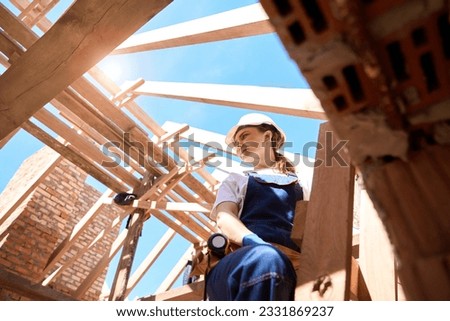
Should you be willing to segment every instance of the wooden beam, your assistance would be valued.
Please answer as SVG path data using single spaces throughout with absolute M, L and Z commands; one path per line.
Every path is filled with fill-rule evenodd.
M 147 219 L 145 210 L 141 209 L 137 209 L 131 213 L 129 219 L 127 227 L 128 232 L 119 260 L 118 265 L 113 282 L 112 283 L 109 299 L 111 301 L 124 300 L 126 296 L 126 291 L 132 267 L 136 253 L 139 239 L 141 234 L 144 223 Z M 142 184 L 136 187 L 133 192 L 139 198 L 148 190 L 153 186 L 153 174 L 147 173 L 142 180 Z
M 0 288 L 3 289 L 8 290 L 34 301 L 76 301 L 77 299 L 66 294 L 61 293 L 51 288 L 40 285 L 42 284 L 37 284 L 16 274 L 12 273 L 0 268 Z
M 175 237 L 176 233 L 175 231 L 169 228 L 149 253 L 142 263 L 139 266 L 129 280 L 127 286 L 125 293 L 125 297 L 129 295 L 129 294 L 136 286 L 153 264 L 158 258 L 162 252 L 169 244 L 174 237 Z
M 145 173 L 145 169 L 138 164 L 134 159 L 130 157 L 121 149 L 116 146 L 111 144 L 107 139 L 94 129 L 87 124 L 79 117 L 75 114 L 68 108 L 55 99 L 50 102 L 54 106 L 60 111 L 60 115 L 71 123 L 77 128 L 82 131 L 81 135 L 87 138 L 91 139 L 103 148 L 106 148 L 108 152 L 112 153 L 116 156 L 120 157 L 121 160 L 124 160 L 124 163 L 129 165 L 133 170 L 143 176 Z
M 19 16 L 19 19 L 23 21 L 31 28 L 42 19 L 46 17 L 45 16 L 60 0 L 44 0 L 46 1 L 38 0 L 33 0 L 22 12 Z
M 171 2 L 170 0 L 149 1 L 143 0 L 112 0 L 107 2 L 99 0 L 77 0 L 59 20 L 0 77 L 0 121 L 3 125 L 0 129 L 0 139 L 4 138 L 11 132 L 20 126 L 39 109 L 51 99 L 83 74 L 163 8 Z
M 7 8 L 0 2 L 0 25 L 10 36 L 21 44 L 26 48 L 30 47 L 40 38 L 31 30 L 21 21 Z
M 396 268 L 407 300 L 447 300 L 450 296 L 450 278 L 449 261 L 450 227 L 448 197 L 450 193 L 450 166 L 448 161 L 450 157 L 450 147 L 446 145 L 432 145 L 418 151 L 412 152 L 407 161 L 398 159 L 370 168 L 364 177 L 367 191 L 372 200 L 378 213 L 382 214 L 382 221 L 393 245 L 396 255 L 401 263 Z
M 185 269 L 188 261 L 188 257 L 190 257 L 192 253 L 193 248 L 190 246 L 185 252 L 177 263 L 156 290 L 155 293 L 159 293 L 168 291 L 173 285 L 181 274 Z
M 131 187 L 139 183 L 138 179 L 122 167 L 121 165 L 111 158 L 107 156 L 100 150 L 99 146 L 97 146 L 88 141 L 60 120 L 54 115 L 44 108 L 43 108 L 35 113 L 34 117 L 65 140 L 78 150 L 79 154 L 82 154 L 96 163 L 100 165 L 107 163 L 110 165 L 102 167 Z
M 200 222 L 209 229 L 214 232 L 218 232 L 218 228 L 216 225 L 216 223 L 209 218 L 209 214 L 211 210 L 212 206 L 212 204 L 204 204 L 206 208 L 210 208 L 207 214 L 195 212 L 191 212 L 192 215 Z M 166 196 L 169 199 L 174 202 L 181 202 L 182 200 L 181 198 L 172 191 L 169 191 Z
M 94 105 L 98 108 L 101 108 L 103 121 L 111 120 L 119 127 L 122 132 L 119 142 L 122 141 L 122 145 L 126 145 L 131 153 L 136 153 L 134 145 L 141 147 L 139 154 L 142 154 L 142 159 L 146 168 L 158 176 L 159 172 L 144 160 L 149 156 L 157 163 L 164 163 L 164 166 L 170 170 L 177 166 L 176 162 L 163 150 L 154 144 L 143 130 L 137 127 L 135 122 L 130 119 L 125 113 L 118 112 L 116 107 L 97 89 L 92 86 L 85 79 L 81 78 L 71 85 L 75 89 L 90 101 Z M 184 179 L 185 184 L 199 195 L 207 202 L 213 202 L 215 198 L 213 194 L 193 177 L 188 174 Z M 129 134 L 128 138 L 124 139 L 125 132 Z M 138 160 L 141 156 L 137 155 L 134 159 Z M 78 110 L 81 114 L 84 110 Z
M 396 301 L 396 276 L 394 255 L 391 244 L 384 227 L 366 191 L 362 189 L 361 194 L 360 223 L 360 244 L 359 263 L 360 269 L 365 281 L 372 300 L 377 301 Z
M 204 286 L 205 286 L 204 281 L 199 281 L 192 283 L 188 284 L 175 289 L 170 290 L 166 292 L 153 295 L 145 297 L 138 299 L 141 301 L 199 301 L 203 300 L 203 296 Z
M 350 296 L 351 258 L 354 182 L 354 169 L 350 164 L 348 156 L 344 150 L 337 151 L 340 157 L 347 162 L 346 166 L 332 159 L 332 163 L 326 163 L 327 154 L 337 143 L 336 135 L 331 136 L 332 130 L 328 122 L 320 126 L 318 142 L 324 147 L 318 149 L 316 155 L 316 164 L 312 186 L 311 198 L 308 203 L 304 236 L 302 243 L 301 264 L 297 273 L 298 277 L 295 300 L 348 300 Z
M 123 106 L 135 117 L 143 124 L 152 132 L 157 136 L 161 137 L 168 133 L 158 125 L 141 107 L 131 100 L 130 102 Z M 98 68 L 94 66 L 89 72 L 102 86 L 113 95 L 115 95 L 121 91 L 120 87 L 119 87 L 113 82 Z M 205 169 L 201 168 L 196 172 L 212 185 L 214 185 L 214 180 L 209 173 Z M 204 188 L 202 188 L 196 192 L 206 197 L 213 200 L 214 196 L 210 191 Z M 187 152 L 180 150 L 180 155 L 182 158 L 186 156 Z M 191 184 L 194 180 L 190 177 L 187 177 L 188 185 L 193 185 Z M 182 194 L 182 189 L 179 187 L 174 188 Z
M 134 35 L 129 38 L 115 49 L 111 54 L 120 54 L 140 52 L 149 50 L 162 49 L 188 45 L 198 44 L 215 41 L 219 41 L 275 32 L 265 12 L 259 3 L 255 4 L 221 13 L 158 29 Z
M 156 201 L 146 201 L 136 200 L 129 206 L 135 208 L 140 208 L 150 210 L 155 210 L 153 209 L 168 211 L 200 212 L 207 213 L 211 212 L 212 204 L 202 204 L 196 203 L 178 202 Z
M 80 155 L 69 146 L 67 146 L 58 141 L 36 125 L 29 121 L 26 121 L 22 126 L 22 128 L 45 144 L 53 149 L 67 159 L 106 186 L 117 192 L 122 192 L 127 189 L 126 185 L 120 182 L 111 176 L 102 169 L 89 161 L 81 155 Z
M 326 119 L 326 116 L 321 106 L 321 103 L 310 89 L 294 88 L 282 88 L 241 85 L 231 85 L 196 83 L 159 82 L 153 81 L 146 81 L 143 85 L 134 90 L 134 94 L 178 99 L 205 103 L 223 105 L 233 107 L 244 108 L 267 112 L 298 116 L 317 119 Z
M 37 22 L 37 24 L 38 28 L 45 32 L 51 27 L 52 23 L 50 20 L 48 20 L 45 16 L 40 18 Z M 21 11 L 26 9 L 29 4 L 29 0 L 11 0 L 9 1 L 17 7 Z M 32 27 L 31 23 L 34 22 L 29 19 L 24 19 L 26 20 L 22 22 L 31 28 Z
M 200 237 L 197 237 L 190 233 L 192 232 L 185 229 L 187 226 L 177 219 L 172 220 L 167 216 L 160 211 L 156 210 L 155 210 L 150 211 L 150 212 L 154 218 L 158 219 L 158 220 L 176 231 L 177 231 L 177 233 L 188 241 L 192 243 L 196 243 L 202 240 Z
M 180 126 L 172 131 L 168 132 L 163 135 L 159 136 L 161 137 L 155 136 L 152 139 L 152 141 L 156 144 L 160 144 L 168 141 L 172 139 L 180 136 L 180 134 L 188 130 L 189 129 L 189 125 L 185 124 L 180 124 Z

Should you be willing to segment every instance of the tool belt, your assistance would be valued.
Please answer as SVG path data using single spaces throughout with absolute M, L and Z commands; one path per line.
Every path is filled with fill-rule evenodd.
M 228 239 L 222 234 L 216 233 L 209 238 L 207 242 L 202 242 L 194 248 L 192 259 L 192 268 L 190 273 L 190 277 L 204 275 L 208 273 L 224 256 L 240 248 L 240 246 L 234 243 L 228 241 Z M 274 243 L 270 243 L 284 253 L 290 260 L 295 270 L 298 270 L 300 263 L 300 253 L 282 245 Z M 220 247 L 220 251 L 215 250 L 214 244 L 211 244 L 215 237 L 217 237 L 220 236 L 226 239 L 227 243 Z
M 234 243 L 229 241 L 225 235 L 218 233 L 214 233 L 216 234 L 211 235 L 207 242 L 203 242 L 199 243 L 196 247 L 194 247 L 192 259 L 192 267 L 190 275 L 191 276 L 205 275 L 226 255 L 240 248 L 240 246 Z M 214 239 L 220 237 L 227 241 L 223 244 L 219 244 L 223 246 L 217 247 L 214 243 Z

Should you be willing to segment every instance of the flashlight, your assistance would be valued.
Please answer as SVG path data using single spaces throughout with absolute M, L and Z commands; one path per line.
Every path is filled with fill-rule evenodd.
M 208 238 L 207 245 L 210 251 L 214 254 L 220 258 L 224 257 L 226 253 L 226 250 L 228 246 L 229 242 L 227 237 L 223 234 L 219 233 L 214 233 L 216 234 L 213 234 Z

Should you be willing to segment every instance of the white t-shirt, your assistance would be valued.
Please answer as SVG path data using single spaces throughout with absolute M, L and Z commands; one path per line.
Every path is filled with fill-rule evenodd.
M 248 175 L 237 173 L 230 173 L 228 177 L 224 180 L 218 190 L 214 205 L 210 215 L 211 219 L 216 220 L 217 213 L 216 209 L 219 204 L 227 201 L 235 203 L 238 205 L 238 217 L 240 217 L 242 210 L 247 189 L 248 181 Z M 299 179 L 300 186 L 302 187 L 304 200 L 309 200 L 311 182 L 310 177 L 299 172 L 300 173 L 296 173 Z M 271 168 L 258 170 L 251 170 L 260 174 L 281 175 L 285 175 Z

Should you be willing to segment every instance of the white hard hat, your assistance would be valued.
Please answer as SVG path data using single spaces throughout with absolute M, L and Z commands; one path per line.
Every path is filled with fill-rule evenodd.
M 227 145 L 232 145 L 234 142 L 234 137 L 238 129 L 243 126 L 255 126 L 265 124 L 271 125 L 280 133 L 282 140 L 281 145 L 285 142 L 286 136 L 284 132 L 271 118 L 266 115 L 258 113 L 250 113 L 241 117 L 238 123 L 230 129 L 226 136 L 225 141 Z

